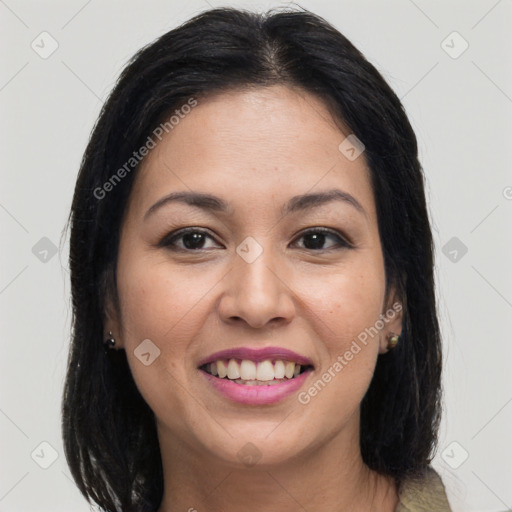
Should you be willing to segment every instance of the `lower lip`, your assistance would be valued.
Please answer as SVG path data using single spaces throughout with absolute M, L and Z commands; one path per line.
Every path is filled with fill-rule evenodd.
M 281 401 L 295 392 L 302 386 L 310 374 L 311 370 L 306 371 L 294 378 L 279 384 L 273 385 L 250 385 L 238 384 L 228 379 L 221 379 L 200 370 L 200 372 L 216 390 L 229 399 L 235 402 L 252 405 L 259 405 L 272 404 Z

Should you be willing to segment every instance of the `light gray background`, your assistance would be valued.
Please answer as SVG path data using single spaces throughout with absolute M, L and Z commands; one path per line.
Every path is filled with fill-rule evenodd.
M 445 366 L 444 374 L 445 410 L 434 467 L 441 473 L 455 511 L 498 511 L 512 508 L 512 380 L 510 376 L 512 311 L 512 172 L 512 50 L 511 46 L 512 6 L 511 0 L 451 1 L 395 0 L 391 2 L 304 0 L 301 5 L 323 16 L 345 34 L 383 74 L 403 101 L 418 136 L 436 242 L 438 290 L 444 342 Z M 1 147 L 0 221 L 2 238 L 0 277 L 1 337 L 0 456 L 0 508 L 1 512 L 85 511 L 90 509 L 70 478 L 63 453 L 60 429 L 60 403 L 66 362 L 70 320 L 67 240 L 62 240 L 61 251 L 52 256 L 51 247 L 59 247 L 70 204 L 80 159 L 102 103 L 128 58 L 142 46 L 202 10 L 212 6 L 241 6 L 260 10 L 285 3 L 246 2 L 218 3 L 214 0 L 135 2 L 84 0 L 42 2 L 7 0 L 0 2 L 2 56 L 0 73 Z M 45 30 L 59 43 L 56 51 L 45 60 L 30 47 L 34 40 L 41 51 L 50 49 L 50 38 L 39 35 Z M 52 448 L 58 458 L 46 470 L 39 466 L 52 463 Z M 460 56 L 465 41 L 470 45 Z

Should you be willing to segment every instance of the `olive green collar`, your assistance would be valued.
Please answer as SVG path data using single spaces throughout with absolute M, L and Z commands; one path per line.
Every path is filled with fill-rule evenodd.
M 429 466 L 421 476 L 406 479 L 399 488 L 399 503 L 394 512 L 451 512 L 451 510 L 444 485 L 440 477 L 434 469 Z

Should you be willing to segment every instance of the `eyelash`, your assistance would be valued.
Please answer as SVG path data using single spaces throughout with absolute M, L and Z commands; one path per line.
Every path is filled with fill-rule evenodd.
M 186 228 L 168 234 L 162 239 L 158 245 L 160 247 L 164 247 L 170 250 L 178 252 L 202 252 L 210 249 L 190 249 L 177 247 L 174 242 L 188 234 L 197 233 L 204 235 L 213 240 L 215 239 L 206 231 L 198 228 Z M 313 233 L 320 233 L 324 235 L 330 235 L 338 239 L 337 246 L 325 249 L 303 249 L 307 251 L 320 252 L 325 252 L 333 250 L 348 249 L 354 248 L 352 244 L 348 242 L 346 238 L 334 230 L 318 227 L 320 228 L 311 228 L 301 233 L 296 239 L 296 240 Z

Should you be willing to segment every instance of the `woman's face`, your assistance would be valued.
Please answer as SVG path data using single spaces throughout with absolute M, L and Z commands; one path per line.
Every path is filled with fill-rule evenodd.
M 385 304 L 385 274 L 374 200 L 364 154 L 350 151 L 346 137 L 335 125 L 325 105 L 309 94 L 281 86 L 244 91 L 225 93 L 198 104 L 170 130 L 144 160 L 135 181 L 122 227 L 117 272 L 121 316 L 108 316 L 106 328 L 113 331 L 119 345 L 124 348 L 138 388 L 155 414 L 161 447 L 201 459 L 241 465 L 251 460 L 260 464 L 279 464 L 294 455 L 306 455 L 332 442 L 358 448 L 359 407 L 372 378 L 378 354 L 384 352 L 389 331 L 400 333 L 400 314 L 384 317 L 393 304 L 394 296 Z M 160 201 L 176 192 L 211 195 L 218 199 L 194 205 L 178 200 Z M 282 378 L 282 371 L 293 372 L 293 362 L 308 370 L 292 379 L 280 379 L 278 385 L 267 385 L 268 379 Z M 307 200 L 303 196 L 331 193 L 331 200 Z M 228 378 L 208 374 L 223 371 L 221 360 L 227 365 Z M 184 228 L 194 228 L 191 234 L 175 233 Z

